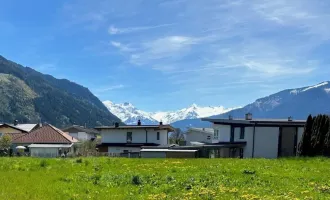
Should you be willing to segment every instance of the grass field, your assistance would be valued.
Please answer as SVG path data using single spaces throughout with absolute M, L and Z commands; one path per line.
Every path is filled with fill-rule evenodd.
M 146 159 L 98 158 L 66 159 L 7 158 L 6 158 L 0 158 L 0 200 L 59 199 L 63 200 L 68 199 L 151 199 L 159 200 L 164 199 L 330 199 L 330 160 L 325 158 L 305 159 L 253 160 L 225 159 L 202 159 L 180 160 Z

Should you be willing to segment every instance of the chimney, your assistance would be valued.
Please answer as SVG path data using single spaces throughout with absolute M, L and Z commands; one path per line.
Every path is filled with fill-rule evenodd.
M 229 120 L 233 120 L 233 119 L 232 115 L 229 115 Z
M 252 113 L 247 113 L 245 117 L 245 120 L 252 120 Z
M 293 121 L 293 117 L 291 115 L 289 118 L 288 116 L 288 121 L 291 122 Z
M 137 125 L 140 126 L 141 126 L 141 120 L 138 120 L 138 121 Z
M 17 126 L 19 124 L 18 121 L 19 120 L 14 120 L 14 126 Z
M 161 122 L 160 120 L 159 125 L 162 126 L 163 124 L 162 120 Z
M 114 126 L 115 124 L 115 128 L 118 128 L 119 127 L 119 123 L 117 122 L 115 122 Z

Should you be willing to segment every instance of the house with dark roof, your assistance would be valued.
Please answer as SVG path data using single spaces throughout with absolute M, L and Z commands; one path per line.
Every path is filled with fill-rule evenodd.
M 56 157 L 61 156 L 62 153 L 74 153 L 74 149 L 73 147 L 75 143 L 78 143 L 78 140 L 68 134 L 53 126 L 48 124 L 41 127 L 29 133 L 7 133 L 12 137 L 13 149 L 14 149 L 18 146 L 24 146 L 29 152 L 31 156 L 38 157 Z
M 213 153 L 212 157 L 230 157 L 253 158 L 267 158 L 290 157 L 296 156 L 298 145 L 304 131 L 304 127 L 306 122 L 305 120 L 295 120 L 291 117 L 284 119 L 253 119 L 252 113 L 248 113 L 243 119 L 235 119 L 231 117 L 227 119 L 207 118 L 201 120 L 213 123 L 214 135 L 211 143 L 207 144 L 200 144 L 208 147 L 212 146 L 217 147 L 212 149 Z
M 100 152 L 106 152 L 110 154 L 135 153 L 139 153 L 142 146 L 151 146 L 168 145 L 168 133 L 174 131 L 173 127 L 169 125 L 164 125 L 161 123 L 158 125 L 142 125 L 140 119 L 136 125 L 121 125 L 118 123 L 112 126 L 102 126 L 94 128 L 99 131 L 101 135 L 101 143 L 98 147 Z
M 28 133 L 40 127 L 40 124 L 18 124 L 18 122 L 13 123 L 15 124 L 10 124 L 4 123 L 6 124 L 0 124 L 0 137 L 1 135 L 1 134 L 12 133 Z
M 99 134 L 99 132 L 98 131 L 94 129 L 90 129 L 82 126 L 76 125 L 75 125 L 62 129 L 63 132 L 65 132 L 69 133 L 69 135 L 75 138 L 80 141 L 85 141 L 94 140 Z

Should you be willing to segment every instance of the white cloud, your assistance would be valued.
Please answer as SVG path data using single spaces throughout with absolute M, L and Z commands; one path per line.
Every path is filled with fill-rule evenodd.
M 106 20 L 103 31 L 109 33 L 107 42 L 111 38 L 110 46 L 116 48 L 125 61 L 134 66 L 157 71 L 165 76 L 170 83 L 180 88 L 216 88 L 220 83 L 241 82 L 245 85 L 263 83 L 268 84 L 270 80 L 274 83 L 279 82 L 284 78 L 290 81 L 300 80 L 316 72 L 324 59 L 316 53 L 321 44 L 330 39 L 330 26 L 327 26 L 330 16 L 328 12 L 330 2 L 326 1 L 294 0 L 278 0 L 274 1 L 254 0 L 249 1 L 239 0 L 220 0 L 197 1 L 181 0 L 179 1 L 162 1 L 157 4 L 134 1 L 135 5 L 131 5 L 124 9 L 119 3 L 110 7 L 104 6 L 91 6 L 102 8 L 100 14 L 104 17 L 96 17 L 97 8 L 89 15 L 96 25 L 99 21 Z M 141 24 L 155 24 L 148 26 L 141 26 Z M 235 87 L 241 87 L 238 83 Z M 127 26 L 128 21 L 131 25 Z
M 108 32 L 111 35 L 122 34 L 126 34 L 140 31 L 144 31 L 148 30 L 153 29 L 164 27 L 172 26 L 175 24 L 160 24 L 162 25 L 148 26 L 131 27 L 129 28 L 118 28 L 112 25 L 109 27 Z
M 118 48 L 119 50 L 123 52 L 127 52 L 134 51 L 134 49 L 129 47 L 130 46 L 124 45 L 122 43 L 114 41 L 111 41 L 110 44 L 114 47 Z

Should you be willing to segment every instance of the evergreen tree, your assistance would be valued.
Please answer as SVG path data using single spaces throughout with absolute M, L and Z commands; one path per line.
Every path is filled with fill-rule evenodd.
M 316 156 L 317 154 L 316 148 L 318 143 L 319 128 L 321 124 L 322 120 L 322 115 L 318 115 L 315 119 L 314 123 L 313 124 L 311 138 L 311 148 L 309 152 L 308 151 L 309 155 L 307 156 Z
M 327 132 L 327 133 L 325 137 L 323 149 L 323 154 L 324 156 L 328 156 L 329 158 L 330 154 L 330 124 Z M 330 121 L 330 118 L 329 119 Z
M 317 155 L 323 155 L 323 151 L 325 143 L 325 139 L 328 131 L 329 129 L 329 117 L 327 115 L 323 115 L 322 124 L 321 122 L 318 138 L 318 142 L 316 147 Z
M 314 118 L 310 115 L 309 115 L 306 122 L 304 131 L 303 135 L 299 144 L 298 151 L 298 155 L 301 156 L 308 156 L 311 149 L 311 139 L 313 124 Z

